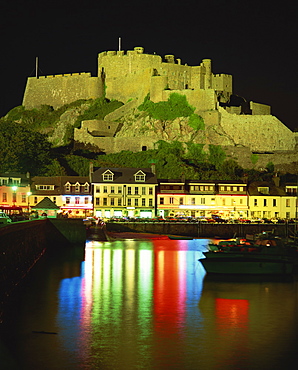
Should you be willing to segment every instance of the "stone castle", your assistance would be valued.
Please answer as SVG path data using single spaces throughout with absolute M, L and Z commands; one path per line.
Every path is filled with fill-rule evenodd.
M 28 78 L 23 101 L 26 110 L 45 104 L 50 105 L 56 108 L 79 99 L 94 99 L 105 95 L 106 99 L 122 101 L 124 105 L 101 120 L 83 121 L 80 129 L 75 129 L 75 141 L 92 145 L 107 153 L 123 150 L 139 151 L 154 148 L 154 143 L 160 139 L 188 141 L 190 139 L 195 142 L 237 148 L 247 148 L 252 152 L 284 152 L 297 154 L 297 134 L 288 129 L 279 119 L 271 115 L 270 106 L 253 102 L 247 102 L 243 99 L 235 99 L 232 86 L 232 76 L 227 74 L 213 74 L 211 59 L 203 59 L 198 66 L 190 66 L 181 63 L 181 59 L 176 59 L 174 55 L 165 55 L 164 58 L 155 54 L 145 54 L 143 47 L 135 47 L 134 50 L 101 52 L 98 56 L 98 77 L 91 77 L 90 73 L 67 74 Z M 185 95 L 189 104 L 195 108 L 195 112 L 204 119 L 205 127 L 204 134 L 193 135 L 183 120 L 171 123 L 168 129 L 158 129 L 158 122 L 141 123 L 138 117 L 137 108 L 148 94 L 153 102 L 166 101 L 173 92 Z M 132 126 L 129 120 L 138 122 Z

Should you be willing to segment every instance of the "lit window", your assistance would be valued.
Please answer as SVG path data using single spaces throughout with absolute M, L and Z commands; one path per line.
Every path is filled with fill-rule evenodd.
M 76 193 L 80 192 L 80 184 L 76 184 L 75 187 L 75 191 Z
M 89 198 L 87 197 L 84 198 L 84 203 L 87 204 L 89 203 Z
M 66 204 L 70 204 L 70 197 L 66 197 Z
M 195 198 L 191 198 L 191 205 L 195 205 Z M 180 204 L 181 204 L 181 203 L 180 202 Z
M 100 205 L 100 198 L 98 197 L 95 198 L 95 203 L 97 206 Z
M 103 174 L 103 181 L 113 181 L 113 174 L 111 173 L 107 173 Z
M 65 190 L 66 192 L 70 192 L 71 191 L 71 187 L 69 183 L 65 185 Z
M 205 198 L 201 198 L 201 203 L 202 205 L 205 204 Z
M 174 204 L 174 198 L 172 197 L 169 198 L 169 203 L 172 204 Z
M 7 193 L 3 193 L 2 196 L 2 202 L 7 202 Z
M 183 205 L 183 198 L 179 198 L 179 204 L 182 205 Z
M 75 204 L 80 204 L 80 197 L 75 197 Z

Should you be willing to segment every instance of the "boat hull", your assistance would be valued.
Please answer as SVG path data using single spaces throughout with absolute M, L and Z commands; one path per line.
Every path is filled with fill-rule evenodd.
M 200 259 L 200 261 L 204 267 L 207 273 L 218 274 L 243 274 L 247 275 L 251 274 L 278 275 L 292 274 L 294 269 L 295 262 L 286 256 L 267 256 L 239 254 L 233 253 L 233 255 L 226 253 L 207 252 L 205 254 L 206 258 Z

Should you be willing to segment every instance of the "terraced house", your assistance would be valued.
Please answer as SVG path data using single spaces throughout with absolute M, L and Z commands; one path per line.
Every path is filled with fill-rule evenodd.
M 158 184 L 155 173 L 149 168 L 99 168 L 94 171 L 92 175 L 94 214 L 97 217 L 109 218 L 114 217 L 146 217 L 150 218 L 155 217 L 156 195 L 156 188 Z

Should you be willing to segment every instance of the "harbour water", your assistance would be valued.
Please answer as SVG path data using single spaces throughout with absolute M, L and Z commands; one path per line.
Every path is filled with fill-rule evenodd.
M 1 333 L 1 369 L 188 369 L 219 370 L 231 369 L 278 369 L 297 368 L 298 284 L 294 278 L 284 279 L 234 279 L 213 278 L 207 275 L 198 259 L 208 244 L 208 239 L 184 240 L 135 240 L 131 239 L 110 242 L 86 241 L 85 250 L 66 250 L 43 257 L 16 291 L 0 327 Z

